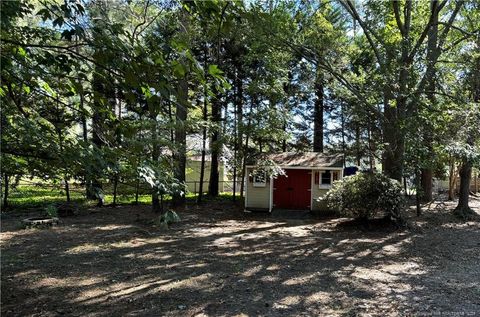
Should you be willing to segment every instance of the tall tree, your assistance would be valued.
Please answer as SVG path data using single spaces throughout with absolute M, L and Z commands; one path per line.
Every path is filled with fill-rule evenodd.
M 179 182 L 184 183 L 186 179 L 185 177 L 186 163 L 186 130 L 188 101 L 188 80 L 187 76 L 188 72 L 185 72 L 184 76 L 179 80 L 177 96 L 178 102 L 176 109 L 175 143 L 175 153 L 174 157 L 175 171 L 174 176 Z M 188 48 L 188 35 L 190 30 L 189 23 L 189 16 L 184 6 L 180 11 L 179 26 L 180 29 L 179 34 L 180 39 Z M 173 197 L 173 205 L 181 205 L 185 203 L 185 195 L 177 191 Z M 187 65 L 187 61 L 185 57 L 181 64 Z
M 436 75 L 435 56 L 439 53 L 437 52 L 438 32 L 438 22 L 439 20 L 438 11 L 432 9 L 436 4 L 437 0 L 431 0 L 430 5 L 432 12 L 432 22 L 427 37 L 427 49 L 426 60 L 428 71 L 427 69 L 426 86 L 426 94 L 430 108 L 435 108 L 436 100 L 435 92 L 436 88 Z M 427 161 L 423 164 L 428 166 L 426 166 L 421 169 L 421 181 L 422 197 L 424 201 L 428 202 L 433 199 L 432 193 L 432 189 L 433 167 Z M 425 146 L 430 157 L 433 155 L 432 143 L 433 133 L 431 126 L 426 121 L 424 134 Z

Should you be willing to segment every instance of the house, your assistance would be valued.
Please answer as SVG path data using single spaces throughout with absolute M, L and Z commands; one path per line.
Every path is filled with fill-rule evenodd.
M 200 181 L 201 163 L 201 155 L 197 155 L 193 156 L 188 156 L 186 164 L 186 183 L 188 191 L 195 194 L 199 192 Z M 219 191 L 222 192 L 226 191 L 229 183 L 227 177 L 225 170 L 225 165 L 223 160 L 219 160 Z M 211 161 L 210 155 L 206 155 L 205 160 L 205 164 L 203 186 L 203 191 L 206 192 L 208 191 L 208 186 L 209 182 Z
M 331 188 L 333 181 L 343 178 L 343 157 L 340 155 L 328 155 L 316 152 L 295 153 L 291 152 L 280 153 L 267 155 L 265 159 L 270 160 L 283 169 L 286 175 L 279 175 L 275 178 L 267 176 L 265 172 L 259 170 L 257 164 L 247 165 L 247 172 L 248 178 L 246 178 L 245 207 L 246 210 L 265 210 L 272 211 L 272 209 L 313 210 L 327 210 L 326 206 L 316 200 L 324 195 Z

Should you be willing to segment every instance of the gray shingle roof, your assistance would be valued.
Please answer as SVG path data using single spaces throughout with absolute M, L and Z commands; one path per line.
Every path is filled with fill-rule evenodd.
M 324 153 L 316 152 L 283 152 L 279 153 L 269 154 L 263 157 L 271 160 L 277 164 L 282 167 L 288 166 L 295 167 L 343 167 L 343 156 L 339 154 L 332 155 L 328 155 Z

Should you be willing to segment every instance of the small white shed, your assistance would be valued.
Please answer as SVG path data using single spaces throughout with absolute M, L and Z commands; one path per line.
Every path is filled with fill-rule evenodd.
M 271 160 L 284 170 L 285 175 L 280 175 L 274 178 L 270 177 L 266 177 L 265 173 L 252 173 L 257 170 L 257 164 L 247 165 L 247 173 L 245 199 L 245 210 L 266 210 L 271 211 L 275 209 L 304 210 L 327 210 L 326 206 L 316 200 L 324 195 L 331 188 L 333 181 L 343 179 L 343 157 L 340 155 L 328 155 L 323 153 L 313 152 L 294 153 L 293 151 L 266 155 L 265 158 Z

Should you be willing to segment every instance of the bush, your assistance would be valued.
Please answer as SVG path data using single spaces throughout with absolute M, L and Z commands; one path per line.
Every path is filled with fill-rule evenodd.
M 168 210 L 167 212 L 160 216 L 160 222 L 164 222 L 168 224 L 169 225 L 173 223 L 179 222 L 181 220 L 177 213 L 176 212 L 172 210 Z
M 394 220 L 400 220 L 400 212 L 404 201 L 401 184 L 397 181 L 389 178 L 382 174 L 368 173 L 361 173 L 347 177 L 340 181 L 335 182 L 332 188 L 322 200 L 326 202 L 329 208 L 337 211 L 339 215 L 359 219 L 370 219 L 376 216 L 378 212 L 383 212 Z
M 48 205 L 45 209 L 45 214 L 47 217 L 54 218 L 58 217 L 58 210 L 56 206 L 52 204 L 50 205 Z
M 168 229 L 169 225 L 182 221 L 176 212 L 172 210 L 168 210 L 168 211 L 157 218 L 156 225 L 160 226 L 160 228 L 167 229 Z

